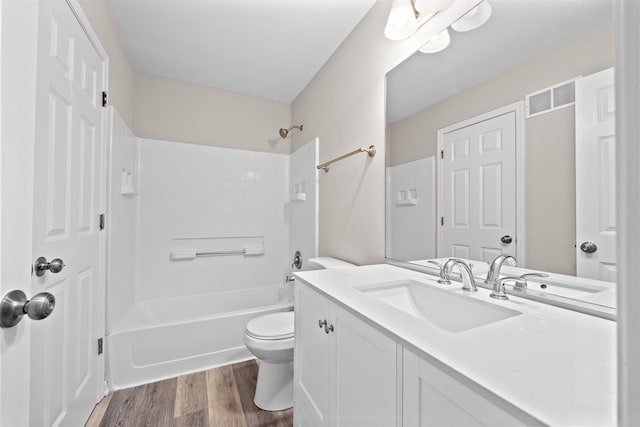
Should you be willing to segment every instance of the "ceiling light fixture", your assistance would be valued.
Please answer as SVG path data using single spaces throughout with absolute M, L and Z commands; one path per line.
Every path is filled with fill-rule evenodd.
M 418 23 L 416 13 L 416 11 L 413 6 L 412 0 L 395 0 L 392 5 L 385 29 L 384 35 L 391 40 L 400 40 L 408 38 L 416 32 L 418 28 Z
M 420 52 L 425 53 L 436 53 L 441 51 L 445 49 L 449 46 L 451 40 L 449 32 L 446 28 L 444 31 L 434 37 L 428 42 L 419 49 Z
M 492 8 L 488 1 L 484 1 L 474 8 L 450 26 L 452 29 L 459 32 L 465 32 L 473 30 L 483 25 L 488 20 L 492 13 Z
M 434 15 L 447 9 L 453 4 L 455 0 L 394 0 L 385 28 L 384 35 L 391 40 L 402 40 L 413 36 Z M 490 18 L 492 10 L 488 0 L 483 1 L 457 20 L 450 28 L 460 32 L 470 31 L 481 26 Z M 425 53 L 434 53 L 442 51 L 449 46 L 451 39 L 449 32 L 445 29 L 422 46 L 419 51 Z

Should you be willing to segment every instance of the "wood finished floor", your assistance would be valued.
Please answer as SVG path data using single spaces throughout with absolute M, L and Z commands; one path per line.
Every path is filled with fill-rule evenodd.
M 264 411 L 256 407 L 253 402 L 258 366 L 255 360 L 244 362 L 118 391 L 110 394 L 97 404 L 85 427 L 138 427 L 142 426 L 165 427 L 216 427 L 293 426 L 292 409 L 274 412 Z

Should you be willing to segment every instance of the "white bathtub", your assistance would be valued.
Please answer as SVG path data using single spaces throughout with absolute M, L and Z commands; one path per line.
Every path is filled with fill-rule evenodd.
M 293 310 L 293 297 L 292 286 L 273 286 L 138 302 L 131 307 L 107 337 L 108 369 L 109 386 L 113 390 L 125 388 L 248 359 L 253 357 L 243 344 L 243 335 L 246 324 L 251 318 L 262 314 Z

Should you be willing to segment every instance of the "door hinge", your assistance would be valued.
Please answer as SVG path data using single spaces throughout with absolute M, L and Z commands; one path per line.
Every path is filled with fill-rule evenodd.
M 441 226 L 445 225 L 444 224 L 444 217 L 441 217 Z
M 441 150 L 440 155 L 441 153 L 441 159 L 444 159 L 444 150 Z
M 100 214 L 99 217 L 99 230 L 104 230 L 105 228 L 105 214 Z
M 102 337 L 97 340 L 98 348 L 98 355 L 101 355 L 103 352 L 103 339 Z
M 108 100 L 108 96 L 106 91 L 103 91 L 102 94 L 102 107 L 106 107 L 107 105 Z

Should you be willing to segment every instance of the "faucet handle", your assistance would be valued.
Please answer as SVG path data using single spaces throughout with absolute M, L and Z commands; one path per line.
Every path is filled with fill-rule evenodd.
M 549 275 L 545 273 L 534 272 L 532 273 L 526 273 L 521 275 L 520 278 L 525 279 L 525 280 L 530 277 L 549 277 Z
M 518 278 L 521 280 L 515 280 L 514 290 L 523 291 L 524 291 L 529 288 L 528 287 L 527 279 L 530 277 L 548 277 L 548 274 L 542 273 L 535 272 L 531 273 L 527 273 L 523 274 Z
M 451 281 L 450 279 L 449 272 L 446 271 L 445 266 L 447 265 L 444 265 L 432 260 L 428 260 L 428 264 L 429 263 L 436 265 L 439 269 L 439 273 L 440 277 L 437 283 L 445 285 L 451 285 Z
M 507 276 L 497 280 L 496 284 L 494 285 L 493 290 L 489 296 L 495 299 L 504 300 L 509 299 L 505 291 L 505 282 L 511 280 L 518 281 L 523 280 L 519 277 L 513 276 Z
M 433 264 L 439 267 L 441 271 L 444 267 L 444 265 L 432 260 L 428 260 L 428 263 Z

